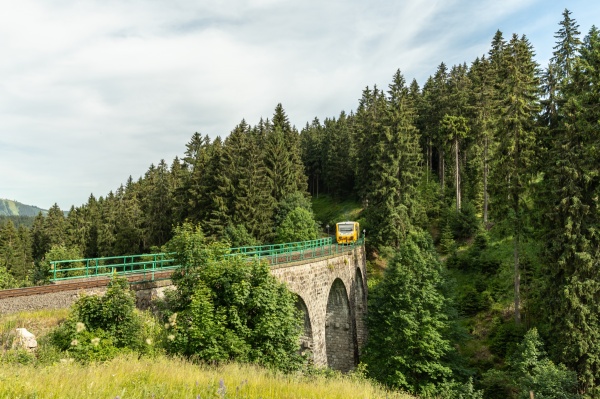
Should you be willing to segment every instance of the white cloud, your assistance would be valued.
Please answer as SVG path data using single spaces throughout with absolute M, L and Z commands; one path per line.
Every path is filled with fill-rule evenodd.
M 225 136 L 243 117 L 250 125 L 271 116 L 276 103 L 282 102 L 292 121 L 299 129 L 316 116 L 322 119 L 354 110 L 365 85 L 385 87 L 398 67 L 409 81 L 416 77 L 421 85 L 442 60 L 450 65 L 469 61 L 486 52 L 495 30 L 542 2 L 538 0 L 477 1 L 471 0 L 394 2 L 257 0 L 243 1 L 113 1 L 21 0 L 10 4 L 0 16 L 0 47 L 2 51 L 0 93 L 0 196 L 48 208 L 56 201 L 64 209 L 85 202 L 92 191 L 97 197 L 117 188 L 131 174 L 135 179 L 163 157 L 170 164 L 175 155 L 181 155 L 193 132 Z M 547 24 L 541 12 L 539 32 Z M 553 30 L 560 18 L 559 11 L 553 17 Z M 527 26 L 519 26 L 519 33 L 527 33 Z

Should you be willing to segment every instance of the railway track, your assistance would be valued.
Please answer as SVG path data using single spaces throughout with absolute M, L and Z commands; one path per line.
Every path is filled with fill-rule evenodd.
M 11 289 L 0 290 L 0 299 L 25 296 L 29 296 L 50 293 L 66 291 L 70 291 L 107 286 L 113 277 L 107 276 L 76 280 L 72 280 L 45 285 Z M 151 279 L 148 278 L 150 273 L 137 273 L 123 276 L 132 284 L 148 282 L 167 279 L 171 276 L 173 270 L 165 270 L 152 273 Z

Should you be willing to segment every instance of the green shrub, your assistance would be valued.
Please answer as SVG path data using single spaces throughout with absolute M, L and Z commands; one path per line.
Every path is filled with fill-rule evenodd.
M 276 230 L 276 241 L 280 243 L 305 241 L 317 239 L 319 229 L 318 225 L 315 221 L 312 212 L 303 208 L 298 207 L 289 212 L 277 227 Z
M 177 289 L 166 296 L 166 307 L 164 313 L 164 333 L 166 350 L 170 353 L 205 361 L 215 362 L 233 360 L 256 363 L 285 370 L 295 369 L 303 360 L 297 355 L 301 322 L 295 306 L 295 296 L 272 276 L 267 265 L 256 261 L 251 262 L 240 257 L 219 258 L 216 254 L 222 249 L 218 244 L 205 245 L 201 228 L 185 225 L 178 229 L 168 248 L 178 247 L 185 250 L 181 271 L 172 277 Z
M 497 324 L 492 330 L 490 334 L 490 350 L 493 354 L 503 358 L 513 353 L 518 343 L 522 340 L 525 333 L 525 329 L 522 324 L 516 324 L 513 319 L 509 321 Z
M 444 227 L 440 239 L 440 252 L 443 254 L 449 254 L 454 252 L 456 248 L 456 244 L 454 240 L 454 234 L 451 227 L 448 222 Z
M 454 238 L 459 239 L 465 239 L 473 236 L 477 231 L 479 229 L 480 223 L 475 206 L 468 202 L 463 205 L 461 210 L 457 211 L 454 209 L 448 209 L 446 217 L 446 223 L 450 225 Z
M 226 228 L 224 232 L 224 240 L 228 242 L 231 247 L 254 246 L 259 245 L 259 241 L 257 240 L 249 233 L 244 225 L 237 225 L 229 224 Z
M 144 352 L 146 340 L 151 338 L 144 336 L 145 331 L 142 319 L 135 309 L 135 298 L 128 286 L 128 282 L 121 278 L 115 278 L 109 283 L 107 291 L 104 296 L 85 295 L 76 301 L 67 320 L 63 323 L 50 334 L 50 340 L 60 351 L 66 351 L 77 360 L 83 361 L 108 360 L 120 352 L 137 351 Z

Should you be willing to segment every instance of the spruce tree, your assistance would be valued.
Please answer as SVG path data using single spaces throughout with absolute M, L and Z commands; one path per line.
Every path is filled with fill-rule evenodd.
M 546 292 L 542 295 L 554 344 L 554 353 L 556 357 L 577 372 L 581 391 L 593 396 L 597 394 L 600 383 L 600 284 L 600 235 L 598 229 L 600 225 L 600 210 L 598 206 L 598 198 L 600 194 L 600 139 L 598 135 L 600 116 L 598 105 L 600 101 L 600 33 L 595 27 L 590 30 L 581 49 L 581 57 L 575 62 L 570 79 L 564 87 L 564 104 L 561 108 L 561 117 L 558 127 L 562 133 L 552 142 L 548 156 L 549 160 L 540 197 L 543 209 L 542 220 L 546 232 L 545 277 Z
M 343 111 L 337 119 L 326 119 L 323 126 L 324 134 L 323 144 L 324 171 L 323 169 L 324 182 L 328 192 L 337 198 L 343 198 L 352 194 L 352 189 L 354 185 L 354 161 L 355 159 L 353 138 L 351 132 L 351 127 L 346 115 Z
M 473 84 L 473 89 L 471 93 L 471 104 L 473 111 L 473 135 L 475 140 L 480 148 L 481 158 L 481 191 L 483 222 L 486 226 L 488 222 L 489 198 L 489 192 L 488 187 L 490 159 L 495 147 L 494 133 L 495 125 L 495 105 L 497 101 L 496 97 L 495 88 L 496 80 L 492 68 L 492 64 L 488 58 L 483 57 L 475 60 L 470 70 L 470 77 Z
M 502 83 L 500 90 L 502 98 L 498 129 L 498 148 L 494 155 L 494 167 L 492 173 L 491 186 L 493 197 L 492 209 L 498 219 L 503 218 L 511 226 L 514 245 L 514 293 L 515 319 L 518 324 L 521 320 L 520 307 L 520 269 L 519 264 L 521 239 L 523 239 L 524 227 L 527 215 L 526 196 L 529 190 L 533 171 L 534 153 L 536 137 L 536 118 L 540 111 L 538 67 L 533 58 L 533 51 L 529 42 L 524 36 L 520 38 L 515 33 L 505 49 L 506 54 L 503 58 Z
M 382 280 L 370 294 L 370 306 L 366 321 L 369 331 L 369 339 L 364 349 L 362 360 L 366 365 L 369 376 L 392 388 L 407 390 L 412 393 L 431 393 L 434 385 L 451 376 L 451 370 L 442 360 L 451 350 L 451 345 L 446 336 L 448 329 L 448 318 L 444 311 L 446 300 L 442 292 L 441 266 L 436 257 L 431 239 L 423 232 L 411 232 L 401 244 L 395 257 L 387 266 Z
M 272 232 L 271 220 L 275 204 L 270 194 L 261 147 L 262 143 L 258 142 L 258 138 L 247 123 L 243 120 L 226 139 L 224 144 L 223 163 L 223 188 L 228 187 L 230 197 L 230 210 L 231 222 L 235 226 L 241 226 L 256 239 L 267 240 Z
M 406 209 L 406 214 L 409 220 L 404 222 L 405 225 L 412 224 L 416 217 L 420 213 L 417 188 L 421 178 L 421 150 L 418 131 L 415 126 L 416 120 L 416 111 L 415 96 L 406 85 L 403 75 L 397 70 L 389 87 L 388 96 L 389 118 L 388 122 L 392 132 L 396 138 L 396 143 L 389 148 L 397 153 L 397 176 L 399 189 L 396 195 L 397 207 Z
M 308 179 L 308 189 L 310 194 L 318 198 L 319 194 L 323 189 L 323 180 L 324 164 L 323 148 L 324 130 L 319 121 L 318 118 L 314 118 L 312 123 L 306 125 L 300 134 L 300 138 L 302 154 L 302 158 Z

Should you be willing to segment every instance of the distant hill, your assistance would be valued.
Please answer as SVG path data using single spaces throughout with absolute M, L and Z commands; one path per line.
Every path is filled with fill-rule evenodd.
M 40 211 L 42 214 L 46 215 L 47 211 L 35 206 L 26 205 L 15 201 L 4 199 L 0 199 L 0 216 L 37 216 Z

